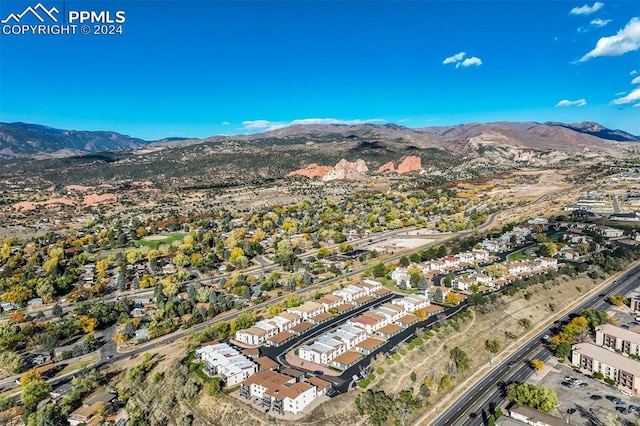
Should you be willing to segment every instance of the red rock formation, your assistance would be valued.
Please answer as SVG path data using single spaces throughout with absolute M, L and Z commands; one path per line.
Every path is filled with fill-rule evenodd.
M 376 173 L 382 173 L 386 171 L 396 172 L 395 171 L 395 167 L 393 161 L 391 161 L 379 167 Z
M 92 188 L 90 187 L 78 185 L 69 185 L 64 187 L 64 189 L 67 191 L 74 191 L 85 192 L 91 190 Z
M 311 178 L 318 178 L 322 179 L 327 173 L 333 170 L 333 167 L 329 166 L 321 166 L 315 163 L 310 163 L 306 168 L 293 171 L 288 174 L 288 176 L 305 176 Z
M 420 170 L 422 169 L 421 165 L 421 161 L 420 157 L 414 156 L 408 156 L 398 165 L 397 172 L 402 174 L 403 173 Z
M 85 195 L 83 202 L 83 206 L 90 206 L 106 202 L 113 201 L 117 201 L 116 195 L 112 194 L 105 194 L 101 195 L 95 194 Z

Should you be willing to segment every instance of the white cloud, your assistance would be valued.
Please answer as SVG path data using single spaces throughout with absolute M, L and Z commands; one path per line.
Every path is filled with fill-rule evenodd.
M 633 108 L 640 108 L 640 103 L 633 105 Z
M 638 71 L 634 69 L 635 70 L 630 71 L 629 75 L 632 76 L 637 74 L 638 72 Z
M 585 99 L 579 99 L 574 101 L 568 100 L 565 99 L 558 102 L 558 103 L 554 106 L 559 107 L 578 106 L 579 107 L 587 105 L 587 103 Z
M 588 15 L 597 11 L 601 9 L 604 5 L 604 4 L 600 2 L 596 2 L 592 5 L 594 6 L 588 6 L 590 5 L 586 4 L 580 7 L 575 7 L 571 9 L 570 14 L 579 15 Z
M 458 66 L 468 67 L 473 65 L 478 66 L 482 65 L 482 62 L 480 58 L 476 57 L 469 57 L 471 58 L 467 58 L 460 62 L 456 63 L 456 68 L 460 67 Z
M 226 126 L 231 124 L 231 123 L 227 121 L 223 121 L 221 124 Z
M 610 103 L 616 105 L 621 105 L 633 103 L 639 101 L 640 101 L 640 87 L 638 87 L 625 96 L 615 99 Z
M 466 54 L 466 52 L 460 52 L 452 56 L 448 57 L 443 60 L 443 64 L 455 63 L 461 61 L 464 57 Z
M 638 76 L 634 78 L 631 82 L 631 84 L 640 84 L 640 76 Z
M 617 96 L 621 96 L 626 95 L 627 92 L 625 91 L 620 91 L 622 92 L 618 92 L 613 95 Z
M 613 21 L 610 19 L 605 20 L 598 18 L 597 19 L 593 19 L 590 23 L 591 25 L 599 27 L 603 27 Z
M 255 132 L 262 132 L 275 130 L 294 125 L 328 124 L 336 124 L 355 125 L 369 123 L 380 123 L 385 121 L 381 119 L 372 119 L 362 120 L 358 119 L 352 120 L 343 120 L 331 118 L 309 118 L 305 119 L 299 119 L 286 122 L 277 122 L 265 120 L 253 120 L 243 121 L 243 128 L 248 131 Z
M 617 34 L 612 36 L 599 38 L 595 48 L 580 59 L 579 62 L 583 62 L 596 57 L 605 56 L 616 56 L 624 54 L 628 52 L 640 49 L 640 18 L 634 16 L 626 25 L 623 29 L 619 30 Z

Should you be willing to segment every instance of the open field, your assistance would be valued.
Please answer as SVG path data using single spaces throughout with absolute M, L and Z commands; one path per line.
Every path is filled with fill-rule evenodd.
M 160 245 L 164 244 L 169 245 L 176 241 L 183 241 L 185 234 L 173 234 L 171 235 L 155 235 L 147 236 L 139 240 L 135 241 L 136 246 L 146 246 L 152 249 L 157 249 Z

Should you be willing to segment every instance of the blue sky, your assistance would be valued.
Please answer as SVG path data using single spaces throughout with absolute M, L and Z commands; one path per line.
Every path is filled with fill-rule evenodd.
M 256 132 L 296 123 L 323 122 L 392 122 L 411 127 L 458 124 L 475 121 L 592 121 L 640 135 L 640 2 L 633 0 L 612 2 L 556 1 L 255 1 L 76 1 L 40 0 L 45 7 L 63 10 L 126 11 L 122 35 L 27 35 L 0 34 L 0 122 L 25 121 L 63 128 L 116 131 L 150 140 L 173 136 L 204 137 L 212 135 Z M 36 5 L 38 1 L 0 1 L 0 20 Z M 20 24 L 37 22 L 27 14 Z

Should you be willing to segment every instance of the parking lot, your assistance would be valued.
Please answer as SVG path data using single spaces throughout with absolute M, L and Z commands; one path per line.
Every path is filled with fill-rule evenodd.
M 558 395 L 560 404 L 559 409 L 560 413 L 565 420 L 569 420 L 571 424 L 589 426 L 610 424 L 611 418 L 617 418 L 623 426 L 640 420 L 640 412 L 632 411 L 636 406 L 640 411 L 640 398 L 626 396 L 617 389 L 573 370 L 565 365 L 557 364 L 549 369 L 544 377 L 537 378 L 533 376 L 531 381 L 555 389 Z M 572 388 L 566 386 L 568 376 L 575 379 Z M 614 403 L 613 398 L 617 398 L 622 402 Z M 577 384 L 576 381 L 583 381 L 582 385 Z M 553 362 L 550 358 L 549 362 Z

